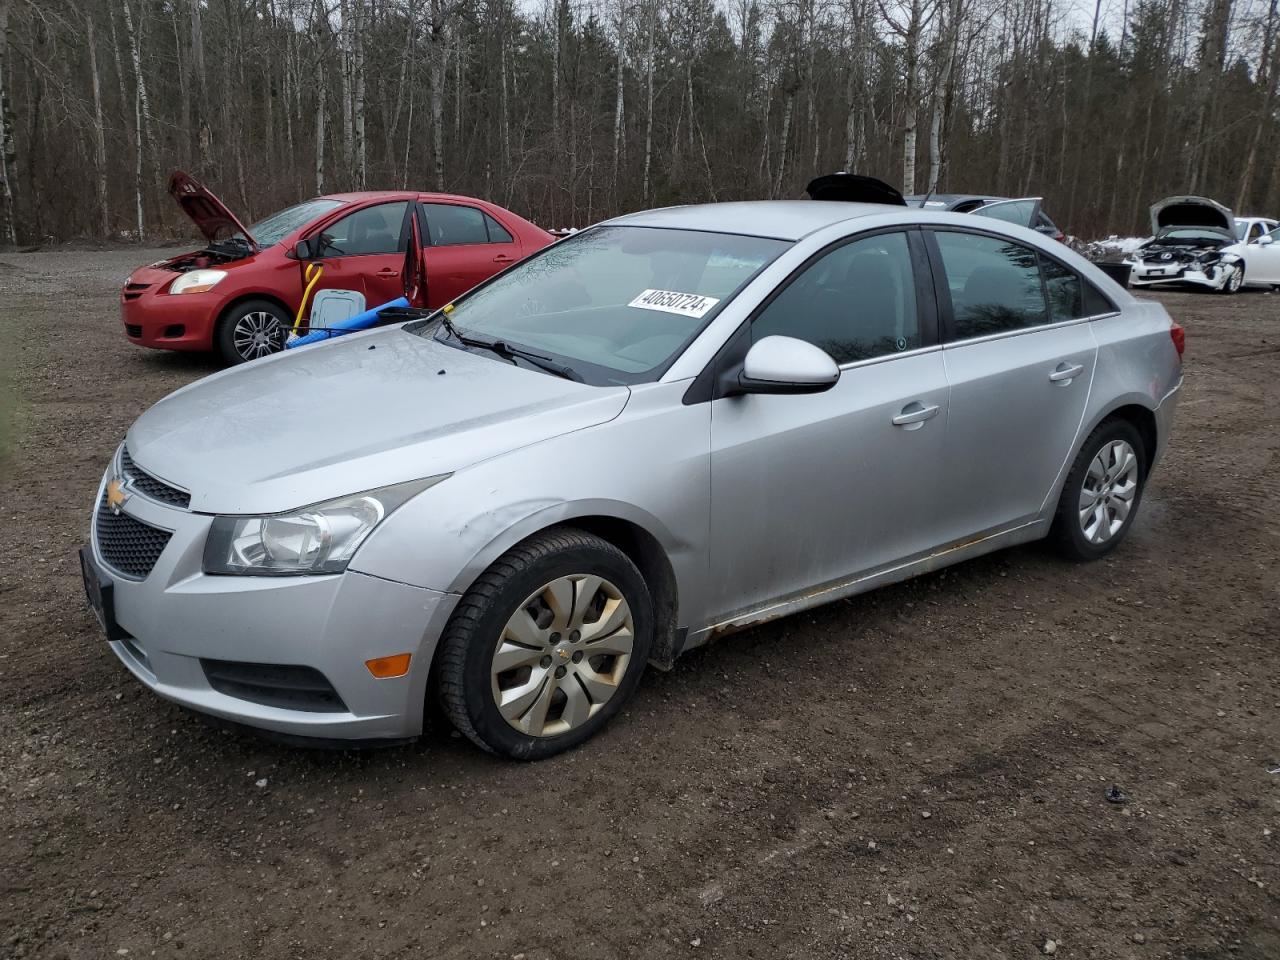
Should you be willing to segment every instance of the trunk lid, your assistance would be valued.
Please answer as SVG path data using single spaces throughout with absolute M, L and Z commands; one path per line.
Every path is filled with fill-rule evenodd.
M 168 185 L 168 192 L 210 243 L 228 239 L 236 234 L 242 235 L 255 250 L 259 246 L 247 228 L 223 202 L 198 180 L 180 169 L 171 175 Z

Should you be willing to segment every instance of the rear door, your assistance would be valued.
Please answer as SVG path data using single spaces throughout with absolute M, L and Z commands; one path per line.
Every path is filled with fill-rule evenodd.
M 434 201 L 419 203 L 420 227 L 424 240 L 423 257 L 427 282 L 427 306 L 437 309 L 521 258 L 521 248 L 514 236 L 490 214 L 473 205 Z
M 1086 316 L 1098 301 L 1074 272 L 1031 248 L 1002 237 L 973 231 L 933 230 L 929 235 L 944 331 L 943 357 L 950 389 L 950 411 L 942 472 L 940 531 L 944 543 L 959 542 L 1027 522 L 1039 515 L 1057 480 L 1075 452 L 1093 378 L 1098 348 Z

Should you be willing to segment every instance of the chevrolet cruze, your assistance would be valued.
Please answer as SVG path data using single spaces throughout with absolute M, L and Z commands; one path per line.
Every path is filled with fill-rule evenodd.
M 414 738 L 432 702 L 475 744 L 511 758 L 542 758 L 585 741 L 622 709 L 649 662 L 661 668 L 715 637 L 1001 548 L 1046 537 L 1070 558 L 1090 561 L 1113 551 L 1135 523 L 1145 484 L 1169 437 L 1181 378 L 1182 331 L 1157 303 L 1139 301 L 1061 244 L 1016 225 L 888 204 L 783 201 L 692 206 L 622 216 L 556 243 L 428 316 L 279 355 L 197 381 L 162 400 L 132 425 L 101 480 L 82 563 L 87 591 L 114 653 L 142 684 L 185 707 L 290 737 L 344 743 Z

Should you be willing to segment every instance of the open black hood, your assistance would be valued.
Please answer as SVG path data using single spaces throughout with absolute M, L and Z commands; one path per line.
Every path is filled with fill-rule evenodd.
M 906 206 L 906 202 L 899 190 L 878 179 L 867 176 L 841 172 L 818 177 L 811 181 L 806 188 L 809 198 L 814 200 L 870 203 L 900 206 Z
M 1220 232 L 1234 239 L 1234 224 L 1232 211 L 1221 204 L 1208 198 L 1193 196 L 1173 196 L 1159 201 L 1150 208 L 1152 232 L 1158 234 L 1162 229 L 1180 227 L 1200 227 Z

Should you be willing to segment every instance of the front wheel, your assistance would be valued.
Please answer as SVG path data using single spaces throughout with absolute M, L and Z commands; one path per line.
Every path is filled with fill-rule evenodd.
M 1114 550 L 1128 533 L 1139 506 L 1146 479 L 1145 452 L 1143 441 L 1137 429 L 1126 420 L 1107 420 L 1097 427 L 1084 443 L 1065 482 L 1049 537 L 1061 553 L 1070 559 L 1083 561 L 1099 559 Z
M 1229 295 L 1237 293 L 1242 288 L 1245 276 L 1245 265 L 1242 263 L 1237 263 L 1220 291 L 1221 293 Z
M 574 528 L 562 527 L 539 534 L 511 549 L 484 572 L 459 603 L 441 639 L 439 686 L 443 708 L 458 731 L 486 750 L 512 758 L 536 760 L 567 750 L 594 735 L 617 713 L 638 684 L 650 650 L 653 628 L 652 599 L 643 578 L 627 556 L 607 541 Z
M 251 300 L 233 306 L 219 321 L 215 336 L 215 345 L 223 360 L 229 364 L 240 364 L 283 351 L 291 321 L 279 306 L 264 300 Z

